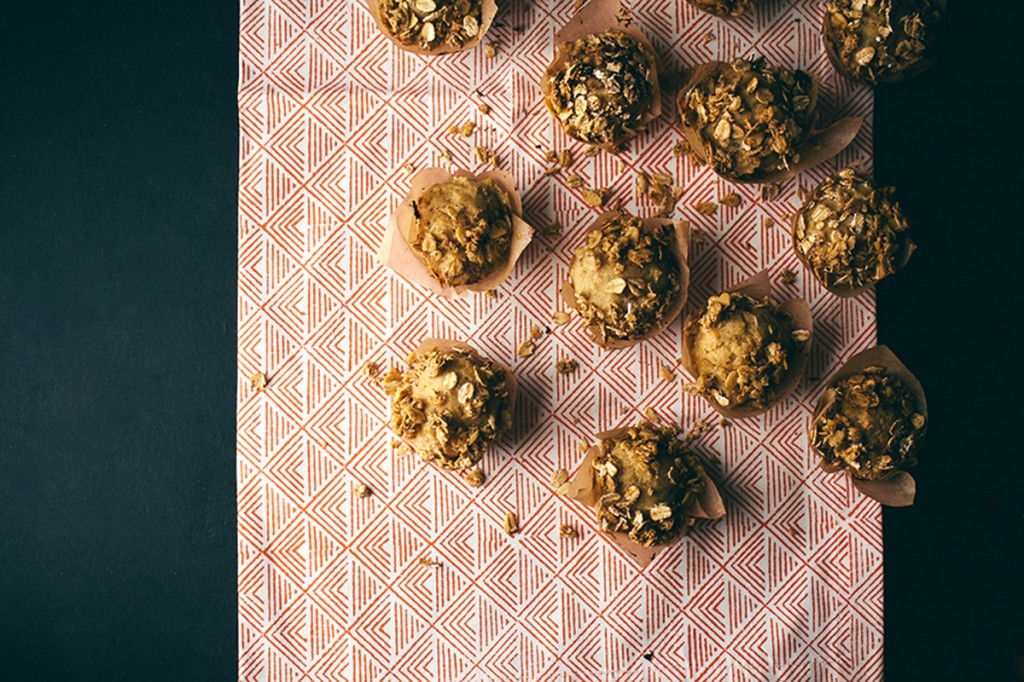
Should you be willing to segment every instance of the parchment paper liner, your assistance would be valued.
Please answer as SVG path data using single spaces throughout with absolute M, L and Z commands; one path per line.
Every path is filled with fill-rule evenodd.
M 509 366 L 485 356 L 468 344 L 460 341 L 446 339 L 426 338 L 412 351 L 415 356 L 423 355 L 433 350 L 443 351 L 450 350 L 467 350 L 472 351 L 482 358 L 487 359 L 497 367 L 504 370 L 507 376 L 508 398 L 510 413 L 514 418 L 518 387 L 514 374 Z M 415 445 L 408 440 L 399 436 L 399 438 L 415 451 Z M 439 465 L 435 462 L 430 462 L 442 470 L 454 470 Z M 491 442 L 484 454 L 490 450 Z M 499 434 L 498 439 L 507 434 Z
M 859 117 L 842 118 L 823 130 L 817 128 L 818 113 L 816 109 L 819 86 L 819 79 L 811 74 L 812 82 L 810 94 L 810 104 L 811 114 L 808 133 L 798 147 L 799 160 L 788 168 L 756 177 L 738 178 L 720 173 L 707 163 L 718 175 L 733 182 L 754 184 L 779 182 L 789 179 L 802 171 L 832 158 L 848 146 L 856 137 L 863 123 L 863 119 Z M 702 161 L 708 162 L 699 130 L 682 122 L 683 115 L 688 108 L 686 104 L 687 95 L 696 84 L 729 65 L 723 62 L 710 62 L 695 67 L 688 81 L 680 90 L 677 101 L 681 127 L 692 150 Z
M 854 297 L 874 287 L 880 279 L 855 287 L 843 284 L 839 285 L 827 285 L 820 279 L 803 253 L 798 247 L 796 232 L 798 218 L 803 207 L 793 215 L 790 221 L 790 229 L 793 249 L 799 260 L 808 272 L 827 290 L 837 296 L 844 298 Z M 904 234 L 901 245 L 896 257 L 896 272 L 906 266 L 917 247 L 910 237 Z
M 808 303 L 802 299 L 791 299 L 779 304 L 777 312 L 788 315 L 794 330 L 805 329 L 811 332 L 811 337 L 794 353 L 789 358 L 789 367 L 778 389 L 776 399 L 764 408 L 743 407 L 733 408 L 722 407 L 712 400 L 706 399 L 709 404 L 724 417 L 736 419 L 759 415 L 768 411 L 788 396 L 799 382 L 810 354 L 813 337 L 813 318 Z M 753 298 L 762 299 L 770 294 L 770 278 L 767 271 L 762 271 L 735 286 L 724 290 L 733 293 L 741 293 Z M 699 376 L 692 356 L 691 335 L 685 331 L 691 319 L 703 312 L 705 305 L 699 309 L 687 317 L 683 327 L 683 343 L 681 363 L 686 371 L 695 378 Z
M 598 434 L 596 438 L 598 442 L 588 450 L 580 467 L 574 477 L 570 480 L 566 495 L 596 510 L 599 497 L 593 465 L 595 458 L 602 453 L 604 439 L 614 439 L 623 435 L 630 427 L 622 427 Z M 694 518 L 709 519 L 717 519 L 725 516 L 725 509 L 720 495 L 714 483 L 708 476 L 702 464 L 701 478 L 705 489 L 686 506 L 686 513 Z M 659 551 L 685 536 L 678 536 L 666 544 L 649 547 L 640 544 L 630 539 L 628 533 L 623 532 L 603 533 L 616 545 L 643 567 L 647 566 Z
M 510 173 L 500 170 L 491 170 L 478 175 L 462 170 L 451 172 L 440 168 L 432 167 L 421 170 L 412 177 L 408 194 L 395 212 L 389 217 L 381 244 L 376 256 L 378 261 L 408 280 L 446 298 L 457 298 L 468 292 L 478 293 L 497 288 L 509 277 L 518 259 L 532 239 L 535 230 L 522 219 L 522 204 L 520 194 Z M 412 203 L 420 198 L 428 187 L 450 180 L 458 176 L 480 180 L 491 179 L 508 195 L 512 210 L 512 232 L 508 258 L 504 264 L 476 283 L 446 287 L 433 277 L 428 268 L 412 249 L 409 241 L 415 221 Z
M 479 44 L 490 27 L 497 12 L 498 8 L 495 0 L 481 0 L 481 16 L 478 33 L 459 47 L 453 46 L 445 42 L 440 43 L 437 47 L 428 50 L 420 47 L 418 43 L 410 45 L 401 42 L 391 33 L 380 15 L 380 0 L 366 0 L 366 5 L 382 33 L 399 48 L 411 52 L 424 55 L 434 55 L 464 51 L 472 48 Z
M 586 327 L 589 335 L 596 344 L 605 349 L 617 349 L 631 346 L 657 335 L 669 326 L 679 315 L 687 300 L 690 272 L 688 261 L 690 227 L 688 222 L 683 220 L 673 221 L 663 218 L 643 218 L 644 229 L 651 229 L 657 225 L 672 225 L 674 232 L 674 247 L 673 252 L 677 259 L 680 269 L 679 275 L 680 291 L 675 303 L 666 310 L 663 320 L 655 327 L 645 334 L 635 339 L 606 339 L 600 324 L 592 324 Z M 563 301 L 571 310 L 576 310 L 575 290 L 570 279 L 566 279 L 562 285 L 560 294 Z M 617 215 L 621 211 L 609 211 L 602 214 L 586 229 L 585 234 Z
M 658 74 L 658 58 L 654 47 L 633 20 L 626 25 L 625 19 L 633 19 L 629 10 L 622 6 L 620 0 L 590 0 L 572 19 L 555 34 L 556 55 L 542 76 L 540 86 L 545 101 L 552 90 L 551 75 L 559 71 L 567 60 L 564 48 L 565 44 L 590 35 L 599 34 L 611 28 L 618 28 L 644 46 L 653 57 L 650 74 L 650 79 L 652 84 L 651 105 L 648 112 L 643 118 L 639 127 L 643 129 L 660 116 L 662 110 L 661 91 Z M 615 154 L 628 139 L 593 146 Z
M 855 354 L 829 379 L 828 387 L 817 402 L 812 418 L 812 425 L 834 400 L 834 394 L 830 389 L 839 380 L 864 371 L 869 367 L 880 367 L 901 380 L 913 396 L 918 410 L 926 419 L 925 428 L 921 435 L 925 435 L 929 423 L 926 398 L 923 388 L 918 380 L 887 346 L 881 345 Z M 917 485 L 911 474 L 901 470 L 897 470 L 883 478 L 873 481 L 864 481 L 850 476 L 854 486 L 862 493 L 886 506 L 903 507 L 913 505 Z M 810 440 L 810 433 L 808 437 L 812 450 L 820 456 L 819 464 L 824 471 L 831 473 L 844 470 L 839 465 L 827 464 L 823 455 Z

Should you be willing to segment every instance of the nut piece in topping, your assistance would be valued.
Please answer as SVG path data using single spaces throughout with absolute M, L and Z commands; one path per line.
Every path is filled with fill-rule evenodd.
M 412 249 L 428 269 L 433 277 L 445 287 L 477 283 L 507 261 L 511 245 L 513 226 L 512 211 L 509 196 L 491 180 L 456 176 L 450 180 L 429 186 L 412 206 L 416 218 L 409 241 Z
M 753 4 L 754 0 L 687 0 L 691 4 L 704 11 L 720 17 L 729 18 L 739 16 L 748 11 Z
M 821 454 L 825 464 L 844 468 L 855 478 L 863 480 L 877 480 L 916 463 L 915 453 L 926 431 L 926 419 L 913 394 L 901 379 L 881 367 L 867 367 L 864 371 L 833 381 L 827 389 L 825 398 L 827 405 L 814 419 L 810 433 L 811 446 Z
M 598 34 L 591 35 L 558 46 L 558 55 L 544 76 L 545 105 L 570 137 L 590 144 L 616 147 L 633 138 L 646 127 L 655 103 L 655 84 L 652 76 L 656 72 L 655 55 L 647 46 L 632 36 L 618 29 L 610 29 Z
M 435 348 L 411 356 L 409 369 L 403 373 L 392 368 L 383 378 L 383 388 L 391 398 L 391 427 L 396 434 L 410 443 L 421 458 L 448 469 L 467 469 L 478 463 L 490 444 L 512 427 L 513 381 L 506 369 L 481 356 L 469 348 Z
M 893 198 L 894 189 L 890 187 L 877 188 L 870 179 L 850 167 L 825 179 L 808 196 L 793 218 L 793 241 L 797 254 L 823 286 L 840 295 L 854 294 L 892 274 L 906 262 L 912 248 L 908 235 L 908 223 L 899 205 Z
M 602 532 L 626 532 L 632 541 L 648 547 L 666 543 L 688 532 L 694 521 L 687 512 L 687 507 L 704 490 L 703 468 L 692 453 L 686 451 L 678 436 L 679 430 L 672 426 L 659 427 L 641 421 L 636 426 L 626 429 L 617 437 L 603 439 L 600 454 L 594 459 L 595 483 L 598 496 L 598 519 Z
M 493 12 L 487 12 L 486 3 L 480 0 L 374 0 L 372 8 L 382 28 L 401 48 L 411 48 L 423 52 L 450 52 L 465 49 L 478 41 L 493 16 Z
M 609 215 L 586 234 L 584 244 L 575 250 L 569 273 L 576 309 L 588 327 L 599 329 L 602 339 L 609 340 L 635 341 L 646 337 L 671 320 L 666 320 L 683 295 L 681 269 L 675 236 L 669 224 L 646 221 L 623 212 Z
M 568 539 L 576 538 L 578 535 L 577 531 L 571 526 L 567 524 L 561 524 L 559 527 L 559 536 L 565 538 L 570 538 Z
M 701 396 L 723 408 L 767 408 L 777 400 L 784 380 L 800 346 L 794 339 L 792 321 L 779 310 L 777 304 L 769 298 L 757 299 L 738 292 L 727 292 L 709 298 L 707 305 L 687 323 L 684 334 L 692 359 L 696 381 L 684 388 L 689 392 Z
M 754 181 L 789 168 L 799 160 L 799 149 L 812 127 L 816 86 L 811 76 L 804 72 L 770 67 L 762 57 L 751 61 L 741 59 L 709 66 L 703 76 L 679 96 L 683 126 L 696 134 L 706 159 L 716 173 L 728 179 Z
M 926 69 L 931 63 L 930 57 L 938 30 L 946 12 L 947 0 L 830 0 L 827 5 L 823 25 L 824 40 L 829 57 L 836 69 L 852 78 L 871 85 L 899 81 Z

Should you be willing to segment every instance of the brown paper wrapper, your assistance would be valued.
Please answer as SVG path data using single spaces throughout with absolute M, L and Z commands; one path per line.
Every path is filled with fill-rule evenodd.
M 828 387 L 817 402 L 812 418 L 812 425 L 834 400 L 834 394 L 830 388 L 839 380 L 864 371 L 870 367 L 880 367 L 901 380 L 911 393 L 919 410 L 926 420 L 925 433 L 929 422 L 926 397 L 922 385 L 912 373 L 887 346 L 883 345 L 860 352 L 850 358 L 829 380 Z M 854 487 L 867 496 L 887 506 L 896 507 L 912 506 L 916 492 L 916 484 L 910 473 L 898 470 L 882 479 L 867 481 L 851 477 Z M 844 470 L 836 464 L 826 464 L 823 454 L 811 444 L 811 449 L 820 456 L 819 464 L 824 471 L 831 473 Z
M 555 34 L 556 54 L 541 79 L 540 87 L 545 100 L 551 92 L 551 75 L 558 72 L 566 62 L 564 45 L 587 36 L 601 33 L 612 28 L 619 29 L 646 47 L 654 57 L 651 68 L 652 100 L 649 112 L 643 119 L 642 127 L 646 127 L 661 114 L 662 106 L 657 53 L 648 39 L 637 26 L 629 10 L 622 6 L 620 0 L 591 0 L 588 4 L 575 14 L 572 19 Z M 616 154 L 627 140 L 623 140 L 596 146 L 606 151 Z
M 793 391 L 802 376 L 810 354 L 813 337 L 813 317 L 806 301 L 802 299 L 791 299 L 779 304 L 778 311 L 790 318 L 794 330 L 805 329 L 811 332 L 811 336 L 789 359 L 789 367 L 779 388 L 777 398 L 768 406 L 761 408 L 746 407 L 730 408 L 723 407 L 711 400 L 706 400 L 718 413 L 727 418 L 736 419 L 754 416 L 765 413 L 782 401 Z M 741 293 L 753 298 L 761 299 L 770 296 L 770 278 L 767 271 L 762 271 L 735 286 L 724 290 L 733 293 Z M 681 363 L 686 371 L 692 376 L 696 378 L 698 374 L 692 354 L 692 347 L 690 335 L 686 333 L 686 327 L 693 318 L 703 310 L 703 305 L 700 309 L 689 315 L 684 323 L 683 343 Z
M 672 221 L 668 219 L 651 217 L 643 219 L 645 229 L 651 229 L 658 225 L 672 225 L 674 232 L 674 252 L 680 267 L 680 293 L 673 305 L 667 309 L 662 322 L 647 333 L 635 339 L 606 339 L 603 330 L 599 324 L 592 324 L 586 328 L 589 336 L 598 345 L 607 350 L 629 347 L 652 337 L 662 332 L 679 316 L 687 301 L 690 271 L 688 263 L 690 226 L 687 221 Z M 570 279 L 563 281 L 560 293 L 563 301 L 570 309 L 576 310 L 575 290 Z M 587 229 L 584 234 L 594 229 L 620 212 L 609 211 L 600 215 Z
M 408 280 L 446 298 L 458 298 L 468 293 L 481 293 L 497 288 L 510 276 L 517 261 L 532 239 L 535 230 L 522 219 L 522 204 L 520 194 L 510 173 L 499 170 L 492 170 L 478 175 L 459 170 L 453 172 L 433 167 L 421 170 L 412 177 L 408 194 L 395 212 L 389 217 L 381 244 L 376 255 L 378 261 Z M 513 215 L 512 227 L 513 231 L 507 260 L 492 273 L 475 283 L 455 286 L 444 286 L 434 278 L 426 266 L 413 250 L 409 240 L 416 221 L 411 203 L 419 199 L 427 187 L 453 179 L 456 175 L 480 180 L 489 179 L 495 182 L 509 197 Z
M 498 9 L 496 0 L 481 0 L 481 17 L 479 30 L 476 36 L 457 47 L 443 43 L 432 49 L 425 49 L 416 44 L 410 45 L 403 43 L 391 34 L 380 15 L 380 0 L 366 0 L 366 5 L 382 33 L 393 43 L 402 50 L 424 55 L 434 55 L 459 52 L 471 49 L 480 43 L 493 21 Z
M 837 296 L 844 298 L 854 297 L 874 287 L 877 282 L 871 282 L 855 287 L 847 284 L 833 285 L 827 285 L 819 278 L 802 252 L 797 246 L 796 228 L 799 212 L 793 215 L 790 221 L 791 237 L 793 249 L 798 259 L 809 273 L 827 290 Z M 896 259 L 896 272 L 902 269 L 909 261 L 911 256 L 916 249 L 916 245 L 909 237 L 905 237 Z
M 621 427 L 616 429 L 597 434 L 598 443 L 588 450 L 579 469 L 568 485 L 565 495 L 597 510 L 599 495 L 594 474 L 593 463 L 597 456 L 602 453 L 604 439 L 618 437 L 625 433 L 629 427 Z M 717 519 L 725 516 L 725 508 L 717 488 L 702 467 L 702 479 L 704 483 L 704 491 L 688 504 L 686 511 L 690 517 L 706 519 Z M 661 549 L 668 547 L 671 543 L 650 547 L 642 545 L 630 539 L 628 533 L 620 532 L 604 533 L 616 545 L 633 559 L 642 567 L 648 566 Z M 680 535 L 671 542 L 677 541 L 685 535 Z
M 732 182 L 753 184 L 782 182 L 835 156 L 849 145 L 856 137 L 863 123 L 863 119 L 859 117 L 849 117 L 841 119 L 824 129 L 816 128 L 817 113 L 815 109 L 817 105 L 819 81 L 812 75 L 813 82 L 810 96 L 812 113 L 809 133 L 798 148 L 799 160 L 789 168 L 753 178 L 737 178 L 717 173 Z M 680 90 L 677 101 L 680 118 L 687 109 L 686 96 L 695 84 L 715 74 L 728 64 L 721 62 L 710 62 L 694 68 L 688 81 Z M 704 162 L 708 162 L 699 130 L 681 123 L 684 134 L 693 152 Z

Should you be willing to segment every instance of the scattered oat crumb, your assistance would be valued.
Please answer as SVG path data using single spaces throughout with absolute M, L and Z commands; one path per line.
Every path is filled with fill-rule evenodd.
M 453 124 L 447 127 L 447 131 L 449 134 L 453 134 L 453 135 L 458 133 L 459 128 Z
M 763 224 L 765 228 L 770 228 L 774 227 L 775 223 L 775 221 L 770 217 L 766 216 L 763 221 Z
M 586 158 L 590 158 L 594 157 L 600 153 L 601 149 L 595 146 L 588 146 L 584 151 L 584 155 Z
M 536 348 L 536 346 L 533 340 L 527 339 L 520 344 L 517 349 L 517 357 L 527 357 L 533 354 Z
M 503 524 L 503 530 L 510 536 L 518 532 L 519 528 L 516 516 L 511 512 L 506 514 Z
M 744 246 L 749 250 L 754 251 L 756 251 L 756 248 L 749 240 L 744 242 Z
M 486 147 L 477 146 L 475 149 L 476 158 L 481 163 L 488 163 L 496 168 L 498 167 L 500 160 L 496 152 Z
M 437 561 L 429 559 L 425 557 L 420 557 L 418 560 L 419 565 L 426 567 L 437 567 L 441 566 L 441 563 Z
M 576 530 L 572 526 L 563 523 L 559 527 L 559 536 L 565 538 L 576 538 L 578 534 Z
M 641 171 L 637 171 L 635 178 L 635 196 L 638 201 L 642 198 L 646 196 L 649 188 L 649 180 L 647 174 Z
M 600 207 L 605 204 L 610 194 L 610 190 L 607 188 L 593 189 L 587 188 L 583 190 L 582 195 L 584 202 L 593 207 Z
M 396 439 L 392 439 L 389 445 L 393 448 L 399 448 L 402 444 L 402 442 Z
M 464 137 L 468 137 L 472 135 L 476 127 L 475 123 L 471 121 L 466 121 L 458 130 L 459 134 Z
M 684 440 L 691 442 L 700 437 L 710 426 L 706 420 L 700 420 L 692 425 Z
M 661 422 L 661 418 L 655 411 L 652 407 L 647 407 L 644 411 L 644 416 L 650 421 L 657 424 Z
M 555 237 L 561 234 L 562 228 L 561 224 L 557 221 L 554 221 L 540 229 L 543 236 L 550 237 Z
M 560 166 L 565 167 L 569 167 L 572 163 L 572 155 L 571 150 L 567 149 L 563 149 L 558 153 L 557 160 Z
M 647 652 L 642 655 L 642 656 L 645 660 L 650 661 L 652 660 L 654 656 L 654 652 Z
M 565 484 L 568 480 L 568 472 L 562 468 L 558 468 L 552 472 L 550 479 L 550 485 L 554 488 L 558 488 Z
M 551 163 L 556 163 L 558 159 L 558 153 L 553 150 L 546 150 L 545 153 L 545 160 Z
M 537 340 L 541 338 L 544 333 L 538 325 L 532 325 L 530 332 L 530 338 L 533 340 Z
M 794 537 L 799 536 L 799 528 L 789 524 L 786 528 L 788 534 Z
M 407 162 L 401 167 L 402 172 L 406 175 L 410 175 L 415 171 L 414 167 L 411 163 Z
M 716 35 L 713 31 L 709 31 L 703 35 L 702 38 L 704 44 L 708 44 L 716 39 Z
M 258 392 L 262 392 L 267 384 L 267 376 L 261 372 L 252 373 L 249 378 L 252 389 Z
M 485 291 L 485 296 L 489 299 L 493 300 L 497 299 L 498 295 L 496 291 L 497 290 L 492 289 Z
M 366 484 L 361 482 L 356 482 L 353 487 L 353 492 L 356 497 L 361 499 L 368 497 L 372 494 L 370 488 Z
M 412 454 L 412 449 L 409 445 L 405 443 L 401 443 L 397 449 L 398 454 L 403 455 L 407 455 Z
M 577 444 L 577 450 L 581 452 L 586 452 L 590 448 L 590 444 L 587 440 L 583 439 Z
M 543 172 L 543 176 L 549 177 L 555 175 L 560 172 L 561 168 L 558 166 L 555 166 L 548 168 Z
M 552 313 L 551 320 L 552 325 L 561 325 L 566 324 L 570 319 L 570 314 L 564 311 L 557 311 Z
M 729 427 L 732 425 L 730 421 L 724 418 L 721 418 L 719 422 L 719 426 L 722 427 Z
M 629 413 L 630 409 L 630 407 L 628 406 L 624 406 L 620 408 L 620 415 L 624 415 Z
M 794 284 L 796 277 L 796 273 L 792 271 L 787 268 L 781 271 L 781 278 L 784 284 Z
M 439 155 L 441 159 L 450 162 L 452 161 L 451 153 L 446 149 L 442 149 Z
M 698 213 L 709 216 L 715 213 L 717 209 L 717 204 L 711 201 L 707 201 L 696 204 L 695 208 Z
M 734 207 L 738 206 L 743 201 L 739 193 L 731 192 L 723 196 L 719 200 L 722 205 L 730 207 Z
M 363 364 L 361 371 L 362 375 L 368 377 L 376 377 L 379 372 L 379 367 L 375 362 L 368 361 Z
M 774 184 L 762 185 L 761 190 L 761 199 L 765 201 L 772 201 L 779 197 L 781 193 L 781 185 L 777 183 L 772 183 Z
M 473 468 L 465 474 L 464 478 L 467 484 L 473 488 L 482 486 L 485 480 L 485 476 L 479 468 Z
M 480 103 L 478 106 L 478 110 L 485 115 L 489 114 L 491 110 L 489 105 L 485 103 Z
M 698 228 L 691 228 L 691 238 L 694 244 L 698 244 L 703 243 L 705 239 L 705 235 L 704 231 Z
M 675 375 L 668 367 L 660 366 L 659 373 L 662 379 L 668 382 L 671 382 L 675 380 Z
M 576 360 L 569 358 L 564 358 L 556 361 L 556 370 L 562 375 L 574 373 L 578 368 L 578 363 Z
M 687 154 L 691 151 L 688 141 L 684 139 L 682 139 L 675 144 L 673 148 L 673 156 L 678 158 Z
M 485 56 L 489 58 L 494 58 L 497 54 L 498 44 L 494 42 L 489 42 L 485 44 Z
M 579 175 L 575 174 L 570 174 L 566 176 L 566 185 L 571 189 L 578 189 L 584 185 L 584 181 Z M 590 190 L 584 190 L 584 198 L 586 201 L 586 192 Z

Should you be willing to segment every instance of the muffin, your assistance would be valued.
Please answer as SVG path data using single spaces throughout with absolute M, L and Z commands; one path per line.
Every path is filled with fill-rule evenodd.
M 686 0 L 691 4 L 704 11 L 722 17 L 729 18 L 739 16 L 743 14 L 749 10 L 753 4 L 755 0 Z
M 836 69 L 850 77 L 870 85 L 896 82 L 930 67 L 934 38 L 946 8 L 946 0 L 830 0 L 827 5 L 823 26 L 823 32 L 827 52 Z
M 469 346 L 455 342 L 438 341 L 425 343 L 409 357 L 409 369 L 403 373 L 393 368 L 382 378 L 383 389 L 391 397 L 391 414 L 390 425 L 393 431 L 410 445 L 421 458 L 447 469 L 466 469 L 478 463 L 490 445 L 502 434 L 511 430 L 515 396 L 515 383 L 508 369 L 481 356 Z
M 797 255 L 821 284 L 834 293 L 845 296 L 854 295 L 892 274 L 908 260 L 914 246 L 908 236 L 908 223 L 899 205 L 893 198 L 894 189 L 890 187 L 877 188 L 870 178 L 848 167 L 821 182 L 808 196 L 793 218 L 793 243 Z
M 703 76 L 680 94 L 680 107 L 683 126 L 695 134 L 696 144 L 691 139 L 691 144 L 718 175 L 729 179 L 755 181 L 792 168 L 800 160 L 800 148 L 813 125 L 817 85 L 808 73 L 769 66 L 762 57 L 751 61 L 738 58 L 729 63 L 718 63 L 702 70 Z
M 737 417 L 747 416 L 765 411 L 787 395 L 799 377 L 809 351 L 811 334 L 810 313 L 806 303 L 799 300 L 788 301 L 781 306 L 768 296 L 740 289 L 710 297 L 705 307 L 690 318 L 684 328 L 684 366 L 696 379 L 683 387 L 688 393 L 701 396 L 722 413 Z
M 685 301 L 689 272 L 686 262 L 687 225 L 662 219 L 642 219 L 623 212 L 612 212 L 601 215 L 586 235 L 584 243 L 575 250 L 563 299 L 579 313 L 594 340 L 603 345 L 613 347 L 632 344 L 658 333 L 675 319 Z
M 602 439 L 593 463 L 597 514 L 601 530 L 610 533 L 625 533 L 634 542 L 646 547 L 665 544 L 688 533 L 694 522 L 695 504 L 709 483 L 702 466 L 694 455 L 686 450 L 675 427 L 659 427 L 641 421 L 636 426 L 619 430 L 616 434 Z
M 438 168 L 426 168 L 412 176 L 408 195 L 389 218 L 376 259 L 404 278 L 444 297 L 456 298 L 466 293 L 486 292 L 498 287 L 511 273 L 517 260 L 531 240 L 534 230 L 522 220 L 521 199 L 511 175 L 506 171 L 493 170 L 477 175 L 462 171 L 451 172 Z
M 381 29 L 395 44 L 404 49 L 425 54 L 432 54 L 461 51 L 477 44 L 489 27 L 496 12 L 496 6 L 493 0 L 369 0 L 369 6 Z
M 478 283 L 507 261 L 511 245 L 512 229 L 512 210 L 508 195 L 492 180 L 458 176 L 450 180 L 429 186 L 413 204 L 415 219 L 408 243 L 436 280 L 445 287 Z
M 826 407 L 814 419 L 810 433 L 811 444 L 821 455 L 826 466 L 843 468 L 856 478 L 871 481 L 877 480 L 916 463 L 915 454 L 926 430 L 926 418 L 921 412 L 909 387 L 898 377 L 879 366 L 870 366 L 861 371 L 833 381 L 827 389 Z
M 571 138 L 608 149 L 617 149 L 625 142 L 637 136 L 660 111 L 660 93 L 657 83 L 656 57 L 649 44 L 631 32 L 616 28 L 608 28 L 602 32 L 587 35 L 558 44 L 556 57 L 545 73 L 542 84 L 546 106 Z

